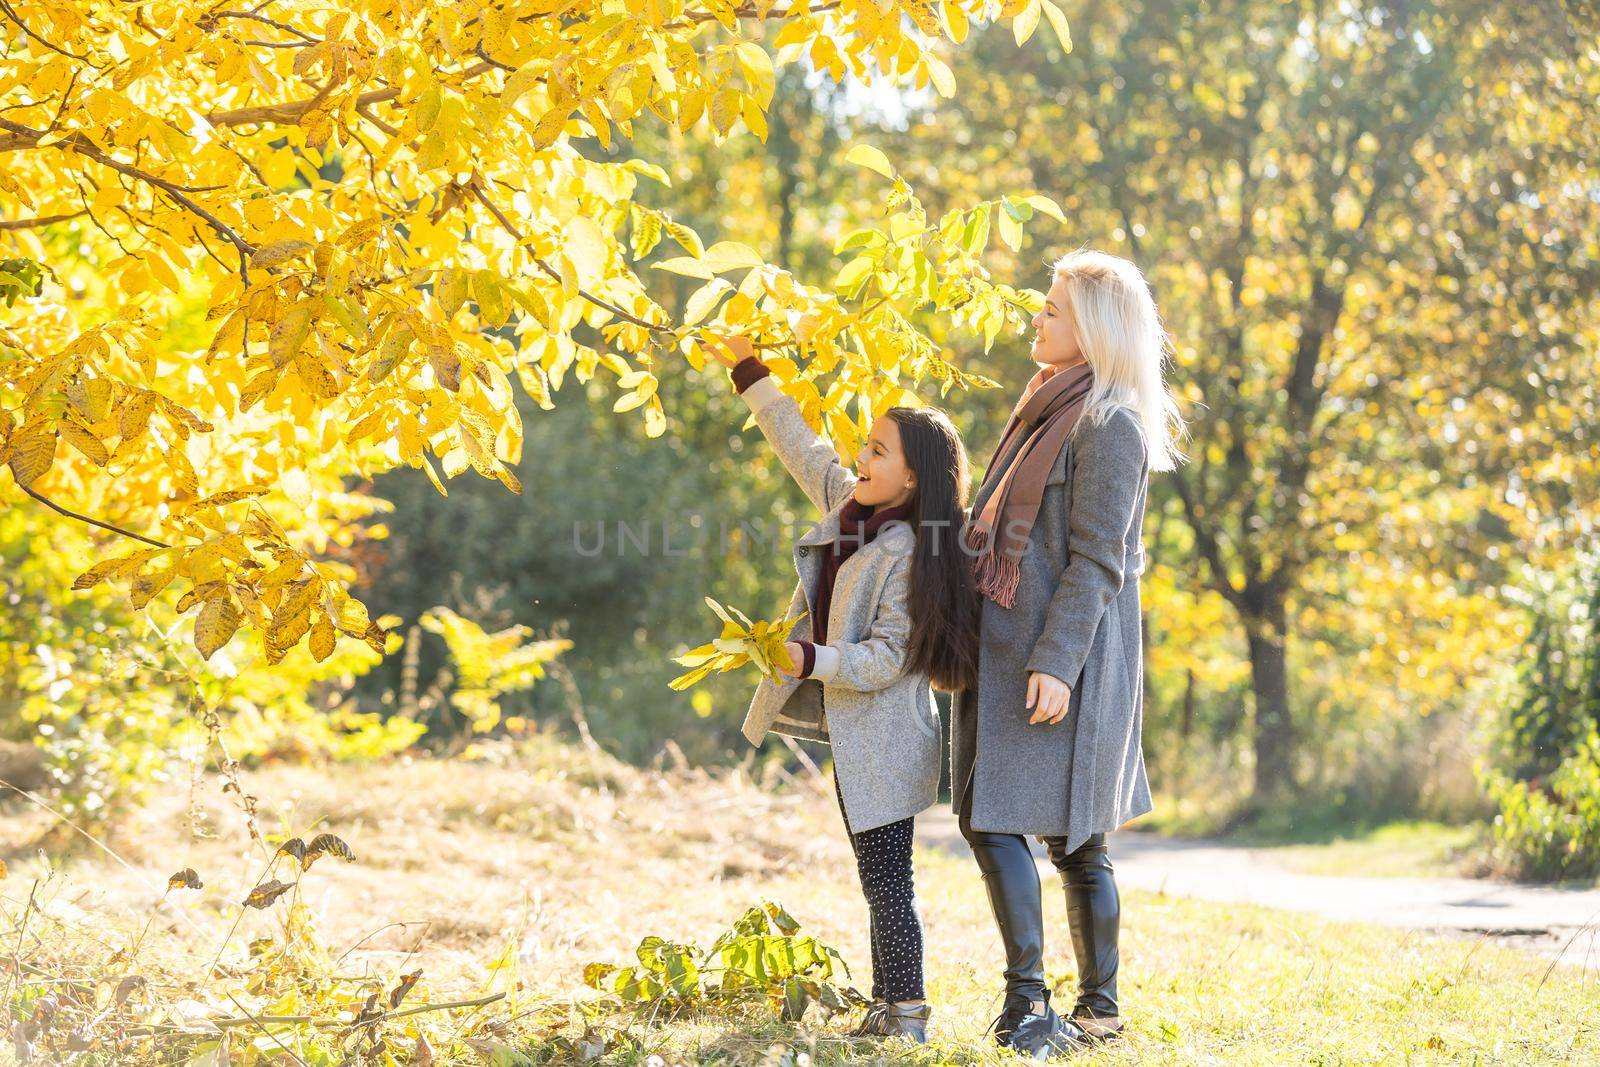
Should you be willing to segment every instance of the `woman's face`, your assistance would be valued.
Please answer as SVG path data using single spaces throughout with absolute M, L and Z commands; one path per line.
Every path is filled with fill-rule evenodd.
M 876 419 L 867 440 L 856 456 L 857 481 L 852 495 L 860 505 L 898 507 L 910 499 L 916 481 L 903 454 L 899 426 L 894 418 L 884 415 Z
M 1080 363 L 1083 359 L 1067 293 L 1067 282 L 1058 275 L 1047 294 L 1044 307 L 1034 316 L 1032 323 L 1035 333 L 1030 357 L 1038 365 L 1060 369 Z

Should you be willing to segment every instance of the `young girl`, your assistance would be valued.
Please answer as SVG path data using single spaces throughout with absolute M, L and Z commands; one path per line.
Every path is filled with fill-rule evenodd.
M 925 1041 L 931 1009 L 925 1000 L 921 926 L 912 883 L 913 817 L 936 802 L 942 760 L 940 724 L 930 685 L 953 691 L 976 683 L 976 599 L 967 557 L 958 546 L 967 489 L 967 459 L 958 433 L 943 412 L 894 407 L 876 420 L 851 472 L 805 421 L 795 401 L 778 389 L 746 338 L 730 338 L 713 353 L 732 370 L 733 381 L 784 465 L 824 516 L 793 548 L 800 580 L 785 618 L 809 612 L 811 639 L 788 643 L 794 669 L 783 681 L 761 680 L 742 729 L 754 745 L 770 731 L 832 743 L 838 798 L 869 910 L 874 1002 L 856 1033 Z
M 1085 250 L 1058 261 L 1045 305 L 1035 319 L 1031 358 L 1040 368 L 1025 388 L 973 503 L 973 521 L 964 543 L 974 551 L 981 606 L 979 683 L 955 696 L 952 708 L 953 808 L 982 872 L 1006 954 L 1006 1000 L 994 1027 L 997 1041 L 1030 1055 L 1046 1055 L 1117 1035 L 1122 1026 L 1117 998 L 1119 899 L 1103 835 L 1152 807 L 1141 746 L 1142 690 L 1139 576 L 1143 566 L 1141 530 L 1149 471 L 1173 469 L 1182 422 L 1161 377 L 1166 338 L 1149 288 L 1133 263 Z M 1040 879 L 1024 835 L 1040 836 L 1064 884 L 1080 990 L 1069 1021 L 1052 1010 L 1044 972 Z

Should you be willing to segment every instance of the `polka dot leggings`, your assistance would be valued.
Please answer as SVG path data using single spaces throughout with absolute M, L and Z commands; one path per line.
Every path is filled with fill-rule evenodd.
M 893 1002 L 921 1000 L 925 997 L 923 974 L 923 930 L 916 904 L 913 881 L 912 852 L 914 818 L 909 818 L 859 833 L 850 832 L 841 791 L 836 778 L 836 795 L 856 859 L 859 878 L 868 905 L 873 978 L 872 999 Z

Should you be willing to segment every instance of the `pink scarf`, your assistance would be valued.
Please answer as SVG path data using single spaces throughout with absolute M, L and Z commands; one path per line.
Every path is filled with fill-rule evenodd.
M 967 546 L 978 553 L 973 561 L 973 572 L 979 592 L 1007 609 L 1013 606 L 1020 575 L 1020 566 L 1043 496 L 1045 483 L 1082 411 L 1093 383 L 1093 371 L 1086 362 L 1063 370 L 1042 367 L 1031 379 L 1009 419 L 978 494 L 994 485 L 980 516 L 969 525 L 965 538 Z M 1022 444 L 1003 470 L 996 465 L 1020 436 Z

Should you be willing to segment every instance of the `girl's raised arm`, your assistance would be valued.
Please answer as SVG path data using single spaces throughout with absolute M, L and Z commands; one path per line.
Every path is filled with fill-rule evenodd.
M 734 383 L 755 416 L 758 425 L 784 465 L 811 501 L 826 514 L 853 491 L 857 478 L 840 460 L 835 449 L 808 426 L 795 401 L 780 390 L 760 361 L 747 337 L 724 338 L 724 348 L 711 343 L 707 348 L 717 359 L 732 370 Z

